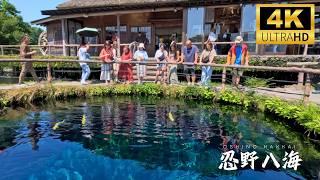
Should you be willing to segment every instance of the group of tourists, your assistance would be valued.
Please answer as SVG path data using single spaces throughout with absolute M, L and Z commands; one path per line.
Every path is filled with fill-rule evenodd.
M 201 80 L 199 84 L 205 86 L 209 86 L 213 70 L 212 64 L 215 64 L 215 57 L 217 54 L 213 42 L 209 40 L 207 41 L 204 49 L 200 55 L 200 57 L 198 47 L 192 44 L 191 40 L 187 40 L 180 52 L 175 41 L 170 44 L 168 51 L 164 43 L 160 43 L 158 49 L 155 54 L 157 73 L 156 71 L 155 83 L 159 83 L 178 84 L 179 82 L 177 73 L 178 65 L 183 63 L 184 72 L 188 85 L 194 85 L 196 81 L 196 76 L 195 71 L 197 65 L 201 66 Z M 123 47 L 121 56 L 117 56 L 116 46 L 116 42 L 112 43 L 110 40 L 106 40 L 99 56 L 100 60 L 102 61 L 101 68 L 100 80 L 105 82 L 107 84 L 111 84 L 115 81 L 121 81 L 127 84 L 133 83 L 133 65 L 136 65 L 136 73 L 139 84 L 143 82 L 147 71 L 145 62 L 146 63 L 149 58 L 144 43 L 139 43 L 137 51 L 133 52 L 132 53 L 128 45 Z M 242 37 L 238 35 L 228 53 L 227 60 L 227 65 L 234 65 L 239 66 L 244 65 L 248 65 L 249 61 L 249 54 L 247 45 L 243 43 Z M 32 62 L 22 62 L 22 68 L 19 79 L 19 84 L 21 84 L 27 72 L 31 73 L 35 81 L 40 82 L 32 66 Z M 30 37 L 26 36 L 22 39 L 20 51 L 20 56 L 25 59 L 31 59 L 31 56 L 37 52 L 31 51 L 28 45 Z M 78 56 L 79 60 L 84 61 L 90 60 L 90 56 L 88 52 L 90 45 L 82 42 L 78 51 Z M 81 84 L 86 85 L 90 74 L 90 66 L 85 62 L 80 62 L 80 66 L 82 69 Z M 238 87 L 243 71 L 238 68 L 233 68 L 233 83 Z

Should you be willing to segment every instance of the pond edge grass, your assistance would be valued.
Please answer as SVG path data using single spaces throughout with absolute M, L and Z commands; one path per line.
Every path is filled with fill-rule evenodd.
M 110 86 L 99 85 L 85 86 L 72 85 L 68 86 L 54 85 L 50 84 L 46 85 L 40 85 L 12 90 L 0 90 L 0 112 L 4 112 L 6 108 L 44 103 L 50 100 L 65 100 L 69 98 L 85 97 L 112 96 L 122 95 L 133 96 L 152 96 L 168 98 L 191 99 L 197 101 L 215 102 L 219 103 L 237 105 L 253 111 L 259 111 L 275 115 L 280 120 L 288 124 L 295 126 L 308 136 L 315 139 L 318 139 L 320 132 L 320 109 L 318 105 L 312 104 L 308 104 L 306 105 L 298 101 L 289 101 L 274 97 L 259 95 L 253 92 L 244 92 L 232 89 L 228 89 L 221 91 L 213 90 L 208 88 L 196 86 L 167 86 L 150 83 L 148 83 L 141 85 L 128 85 L 118 84 Z

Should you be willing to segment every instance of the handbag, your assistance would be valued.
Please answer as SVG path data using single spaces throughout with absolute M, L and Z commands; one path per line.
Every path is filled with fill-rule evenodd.
M 202 59 L 202 63 L 208 63 L 210 61 L 210 57 L 209 59 L 212 49 L 207 56 L 206 56 Z

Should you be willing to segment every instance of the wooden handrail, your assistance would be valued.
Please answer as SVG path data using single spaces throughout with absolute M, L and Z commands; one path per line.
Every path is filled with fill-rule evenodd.
M 301 66 L 299 67 L 308 66 L 313 66 L 320 65 L 320 62 L 289 62 L 288 61 L 287 66 Z
M 291 67 L 281 67 L 261 66 L 238 66 L 234 65 L 216 64 L 204 64 L 200 63 L 196 64 L 190 63 L 181 63 L 161 62 L 156 62 L 154 58 L 151 58 L 147 61 L 142 61 L 144 62 L 138 61 L 123 61 L 109 62 L 112 63 L 133 64 L 151 65 L 162 64 L 176 64 L 191 65 L 195 65 L 199 66 L 204 65 L 214 67 L 230 68 L 249 69 L 257 70 L 270 71 L 292 72 L 300 72 L 314 74 L 320 74 L 320 69 L 305 68 Z M 88 60 L 84 61 L 76 60 L 56 59 L 0 59 L 0 63 L 11 62 L 32 62 L 37 63 L 35 62 L 50 63 L 58 62 L 73 63 L 95 63 L 100 64 L 105 63 L 99 60 Z
M 54 45 L 28 45 L 31 47 L 63 47 L 63 46 L 61 43 L 60 45 L 56 44 Z M 20 47 L 20 45 L 0 45 L 0 47 L 6 48 L 7 47 Z M 232 42 L 211 42 L 214 44 L 233 44 L 234 42 L 230 41 Z M 80 45 L 78 44 L 67 44 L 64 46 L 69 47 L 76 47 Z M 90 44 L 90 46 L 96 47 L 103 46 L 103 44 Z M 254 44 L 257 42 L 255 41 L 246 41 L 243 43 L 250 44 Z M 120 46 L 131 45 L 128 43 L 123 43 L 121 44 L 120 45 Z M 203 43 L 201 42 L 193 42 L 193 44 L 197 44 L 199 45 Z M 315 43 L 320 43 L 320 40 L 315 40 Z M 176 43 L 179 45 L 180 45 L 184 44 L 181 42 Z

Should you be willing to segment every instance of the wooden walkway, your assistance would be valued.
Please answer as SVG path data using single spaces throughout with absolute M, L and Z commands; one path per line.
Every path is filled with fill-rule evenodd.
M 248 90 L 253 90 L 257 93 L 262 95 L 273 96 L 281 98 L 288 100 L 301 100 L 302 102 L 303 96 L 303 91 L 302 89 L 294 88 L 254 88 L 256 89 L 245 88 L 245 90 L 250 91 Z M 13 90 L 23 88 L 31 87 L 37 85 L 34 83 L 25 83 L 27 84 L 19 85 L 0 85 L 0 91 L 3 90 Z M 53 85 L 60 86 L 82 86 L 79 82 L 75 81 L 67 82 L 52 82 Z M 309 98 L 310 102 L 315 103 L 320 105 L 320 92 L 313 92 Z M 93 83 L 89 85 L 87 86 L 96 86 L 105 85 L 102 83 Z M 47 84 L 46 82 L 39 85 L 44 86 Z M 220 89 L 219 87 L 216 88 Z

